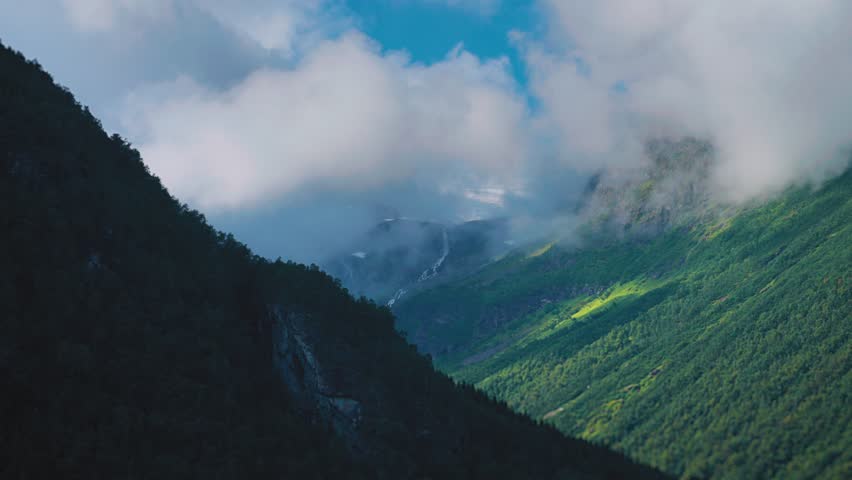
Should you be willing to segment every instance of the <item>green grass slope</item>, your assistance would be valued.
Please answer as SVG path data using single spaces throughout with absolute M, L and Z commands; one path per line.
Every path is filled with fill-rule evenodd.
M 699 221 L 650 239 L 605 243 L 597 247 L 575 248 L 552 246 L 513 255 L 472 278 L 415 295 L 398 308 L 399 327 L 436 358 L 437 364 L 456 378 L 471 383 L 533 417 L 551 423 L 564 432 L 607 444 L 674 474 L 727 478 L 849 478 L 852 473 L 852 228 L 852 173 L 848 172 L 817 190 L 795 189 L 766 204 L 737 211 L 714 221 Z

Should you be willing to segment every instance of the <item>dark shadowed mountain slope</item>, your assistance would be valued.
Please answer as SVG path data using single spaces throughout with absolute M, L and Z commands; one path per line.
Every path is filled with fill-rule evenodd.
M 318 268 L 260 259 L 233 238 L 208 227 L 203 216 L 176 201 L 147 170 L 136 151 L 118 136 L 108 137 L 96 120 L 34 63 L 0 45 L 0 283 L 0 478 L 30 479 L 41 478 L 484 478 L 657 478 L 661 475 L 606 449 L 566 437 L 517 414 L 468 387 L 458 387 L 395 333 L 391 312 L 365 300 L 356 300 Z

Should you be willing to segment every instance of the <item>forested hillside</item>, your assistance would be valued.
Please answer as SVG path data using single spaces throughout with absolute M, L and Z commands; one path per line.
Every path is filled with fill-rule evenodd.
M 655 233 L 604 236 L 592 227 L 585 241 L 542 244 L 514 254 L 471 277 L 412 296 L 398 307 L 399 325 L 446 372 L 567 433 L 606 444 L 674 474 L 727 478 L 850 478 L 852 472 L 852 248 L 852 172 L 817 188 L 793 188 L 769 202 L 720 211 L 708 210 L 697 190 L 689 186 L 691 210 Z M 655 224 L 668 209 L 637 208 L 626 212 L 628 219 L 651 218 L 642 224 Z M 652 195 L 653 179 L 641 184 L 635 198 Z
M 118 136 L 107 137 L 97 120 L 34 63 L 0 45 L 0 288 L 0 478 L 531 478 L 659 478 L 661 474 L 606 449 L 566 437 L 436 373 L 428 360 L 395 334 L 391 312 L 364 299 L 354 300 L 337 282 L 316 268 L 258 258 L 231 236 L 216 232 L 201 215 L 174 199 L 148 171 L 138 153 Z

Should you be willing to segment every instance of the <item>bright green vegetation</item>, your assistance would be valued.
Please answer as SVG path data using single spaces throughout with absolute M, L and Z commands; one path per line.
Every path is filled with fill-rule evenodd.
M 0 393 L 0 479 L 103 478 L 450 479 L 661 478 L 661 474 L 607 449 L 563 435 L 550 426 L 541 425 L 434 370 L 431 363 L 395 333 L 391 312 L 364 299 L 357 300 L 317 268 L 259 258 L 229 235 L 214 231 L 200 214 L 175 200 L 146 168 L 139 154 L 118 136 L 107 136 L 96 119 L 36 65 L 0 44 Z M 338 433 L 314 399 L 321 395 L 361 409 L 347 418 L 351 434 Z M 301 334 L 293 327 L 284 342 L 272 305 L 303 320 Z M 306 371 L 319 364 L 333 390 L 306 383 Z M 294 345 L 284 358 L 310 359 L 278 370 L 283 345 Z M 308 398 L 292 386 L 299 383 L 320 393 Z
M 640 281 L 635 280 L 623 285 L 618 284 L 608 290 L 604 293 L 583 303 L 581 308 L 577 312 L 570 314 L 570 319 L 578 319 L 593 313 L 599 313 L 603 311 L 607 308 L 617 304 L 616 300 L 621 299 L 625 299 L 642 295 L 655 288 L 654 283 L 646 280 Z
M 398 311 L 400 326 L 448 373 L 567 433 L 614 447 L 676 475 L 728 478 L 850 478 L 852 474 L 852 226 L 852 171 L 819 188 L 789 190 L 775 200 L 710 220 L 694 221 L 647 240 L 612 241 L 596 247 L 553 246 L 537 256 L 513 254 L 473 277 L 412 296 Z

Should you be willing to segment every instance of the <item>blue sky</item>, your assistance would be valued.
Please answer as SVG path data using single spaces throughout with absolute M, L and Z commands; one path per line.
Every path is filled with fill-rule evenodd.
M 510 58 L 515 76 L 521 84 L 525 84 L 526 76 L 518 50 L 510 42 L 508 33 L 514 30 L 534 33 L 542 27 L 541 10 L 532 0 L 506 0 L 496 3 L 494 7 L 485 11 L 448 5 L 444 3 L 391 0 L 348 0 L 348 7 L 358 16 L 361 28 L 370 36 L 378 41 L 386 49 L 403 49 L 411 53 L 415 60 L 429 63 L 440 60 L 453 48 L 460 43 L 469 51 L 481 57 L 490 58 L 505 56 Z

